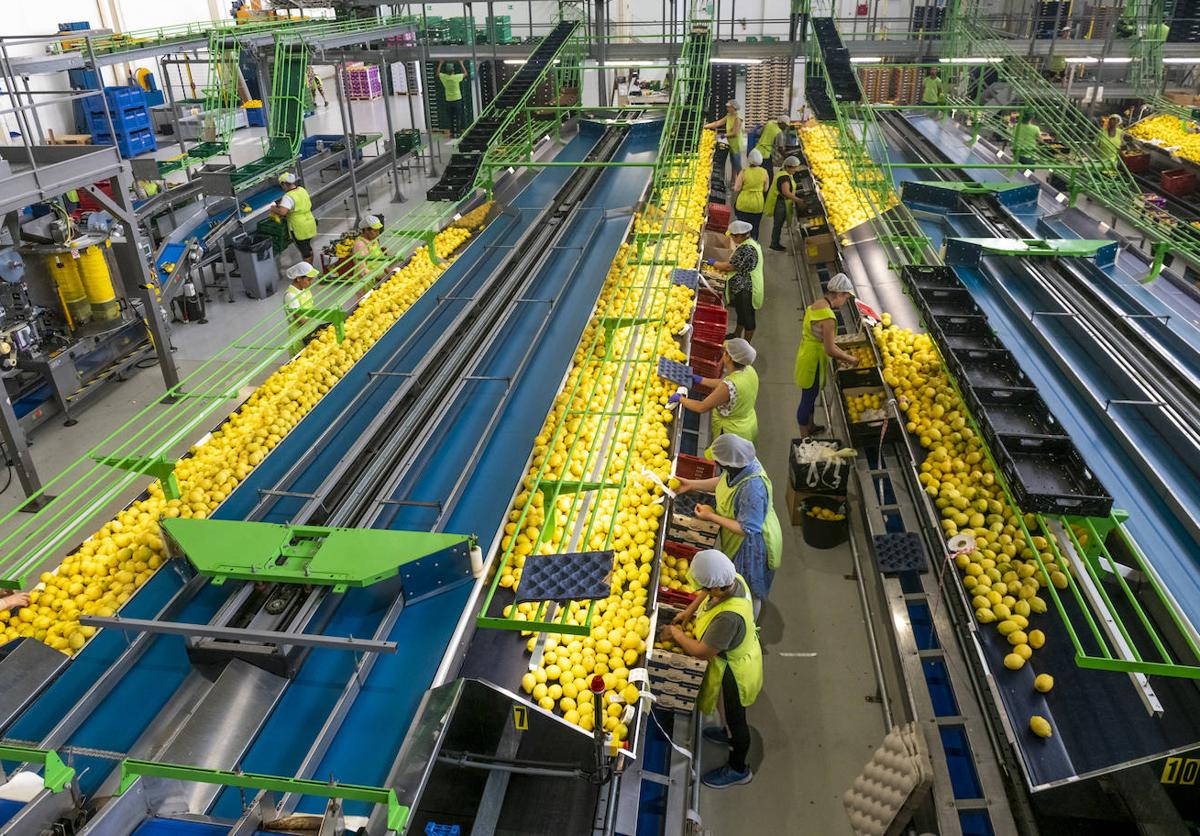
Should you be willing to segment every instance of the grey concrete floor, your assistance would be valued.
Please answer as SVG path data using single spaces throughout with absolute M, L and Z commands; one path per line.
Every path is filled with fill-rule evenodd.
M 754 733 L 749 763 L 755 775 L 751 784 L 723 790 L 701 789 L 701 811 L 705 831 L 714 834 L 770 833 L 818 836 L 852 833 L 840 799 L 885 735 L 864 619 L 848 545 L 824 551 L 805 546 L 799 527 L 790 526 L 786 500 L 787 462 L 793 437 L 798 391 L 792 378 L 804 307 L 791 255 L 767 249 L 769 222 L 765 222 L 762 237 L 765 260 L 765 303 L 759 313 L 755 341 L 760 387 L 757 405 L 760 429 L 756 450 L 774 485 L 774 505 L 784 531 L 784 555 L 759 622 L 764 655 L 764 689 L 747 714 Z M 727 755 L 721 747 L 705 742 L 701 756 L 702 770 L 722 765 Z
M 65 428 L 60 417 L 51 419 L 36 430 L 30 440 L 35 465 L 44 483 L 56 476 L 161 396 L 165 388 L 159 367 L 146 362 L 148 367 L 135 372 L 128 380 L 99 395 L 79 416 L 79 424 Z M 173 324 L 172 329 L 173 356 L 181 377 L 186 377 L 214 354 L 215 346 L 227 345 L 272 313 L 282 318 L 282 284 L 274 296 L 255 300 L 236 290 L 231 304 L 223 293 L 212 293 L 205 324 Z M 432 181 L 419 164 L 411 167 L 411 181 L 401 171 L 401 191 L 407 201 L 400 203 L 393 202 L 394 190 L 390 177 L 383 177 L 360 189 L 360 210 L 380 213 L 390 221 L 423 205 L 425 192 Z M 391 107 L 396 129 L 409 126 L 407 98 L 399 96 L 353 103 L 357 131 L 386 133 L 385 103 Z M 349 199 L 325 209 L 318 218 L 316 249 L 344 233 L 355 221 L 354 203 Z M 244 163 L 260 155 L 263 129 L 244 129 L 234 134 L 230 152 L 235 162 Z M 328 107 L 320 107 L 306 122 L 307 134 L 343 132 L 335 101 Z M 25 499 L 16 477 L 0 495 L 0 516 L 5 516 Z M 281 273 L 300 259 L 295 247 L 291 247 L 279 256 Z M 26 518 L 20 514 L 11 520 L 0 521 L 0 537 L 8 533 Z M 178 145 L 161 143 L 157 156 L 164 158 L 178 154 Z M 132 490 L 101 513 L 116 511 L 138 492 Z M 440 147 L 441 139 L 434 135 L 444 159 L 449 156 L 449 149 Z M 381 153 L 383 147 L 366 149 L 367 154 Z M 211 423 L 215 426 L 224 416 L 215 413 Z M 233 402 L 226 402 L 225 415 L 237 405 Z M 263 380 L 272 369 L 266 369 L 258 377 Z M 0 473 L 0 487 L 8 477 Z M 98 523 L 108 518 L 98 513 Z M 187 445 L 181 445 L 177 453 L 182 454 Z

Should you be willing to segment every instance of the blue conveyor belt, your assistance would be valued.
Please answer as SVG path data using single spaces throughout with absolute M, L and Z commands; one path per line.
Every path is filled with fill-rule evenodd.
M 1131 511 L 1127 526 L 1193 623 L 1200 624 L 1200 545 L 1187 533 L 1121 443 L 1097 416 L 1094 398 L 1085 393 L 1109 393 L 1119 380 L 1110 363 L 1062 317 L 1038 317 L 1036 326 L 1072 374 L 1068 374 L 1037 344 L 1028 313 L 1048 308 L 1019 269 L 1020 260 L 990 257 L 979 268 L 955 268 L 994 328 L 1070 435 L 1077 440 L 1085 459 L 1115 499 L 1114 507 Z M 1047 643 L 1024 669 L 1015 673 L 1003 668 L 1002 660 L 1010 647 L 994 630 L 978 631 L 1033 787 L 1045 786 L 1200 742 L 1196 689 L 1190 681 L 1153 677 L 1150 682 L 1166 711 L 1162 719 L 1149 718 L 1127 675 L 1077 668 L 1070 640 L 1057 616 L 1040 617 L 1036 626 L 1047 634 Z M 1200 509 L 1200 492 L 1194 472 L 1199 463 L 1182 461 L 1138 412 L 1116 411 L 1113 418 L 1185 503 Z M 939 242 L 947 235 L 970 237 L 986 234 L 967 213 L 951 213 L 941 218 L 918 219 L 924 233 Z M 911 120 L 951 159 L 962 160 L 969 156 L 960 138 L 926 116 Z M 1139 285 L 1129 289 L 1111 274 L 1089 270 L 1087 276 L 1115 300 L 1135 291 L 1138 304 L 1160 304 Z M 1052 201 L 1022 213 L 1021 221 L 1031 230 L 1046 229 L 1045 216 L 1063 209 Z M 1033 736 L 1026 726 L 1034 713 L 1050 717 L 1056 735 L 1046 742 Z M 903 168 L 908 159 L 898 149 L 888 148 L 898 179 L 934 179 Z M 1044 697 L 1031 688 L 1034 675 L 1051 672 L 1057 681 L 1054 691 Z M 1194 369 L 1190 341 L 1175 345 L 1181 367 Z M 1072 597 L 1065 597 L 1074 624 L 1084 623 Z M 989 170 L 972 170 L 981 180 L 998 174 Z M 1121 613 L 1126 625 L 1137 624 L 1134 613 Z M 1013 295 L 1016 306 L 1006 303 L 1004 293 Z M 1054 231 L 1073 232 L 1061 224 Z
M 605 171 L 557 247 L 542 266 L 527 295 L 535 299 L 556 299 L 552 321 L 535 345 L 532 340 L 546 310 L 543 305 L 525 304 L 508 323 L 500 346 L 468 372 L 474 376 L 512 376 L 531 345 L 535 352 L 519 379 L 460 502 L 442 525 L 446 531 L 486 534 L 497 529 L 508 508 L 509 493 L 522 477 L 524 465 L 595 303 L 612 258 L 628 227 L 630 215 L 611 211 L 635 204 L 645 186 L 649 170 L 617 168 Z M 380 658 L 315 775 L 374 786 L 383 782 L 472 589 L 464 585 L 406 607 L 389 638 L 408 650 Z M 424 501 L 445 500 L 468 462 L 502 395 L 502 384 L 479 380 L 462 392 L 406 482 L 391 498 Z M 433 303 L 443 283 L 450 288 L 465 274 L 480 282 L 505 253 L 504 245 L 516 240 L 571 173 L 558 168 L 552 177 L 543 176 L 511 204 L 520 214 L 516 219 L 497 218 L 480 237 L 495 246 L 470 248 L 425 296 Z M 295 719 L 303 709 L 313 719 L 313 733 L 329 710 L 317 701 L 298 707 L 305 682 L 291 685 L 242 764 L 246 770 L 281 774 L 296 770 L 311 735 L 296 735 Z M 410 369 L 441 329 L 438 315 L 427 321 L 415 319 L 418 340 L 386 367 L 391 371 Z M 390 529 L 427 530 L 433 522 L 433 509 L 408 506 L 382 521 Z M 638 131 L 625 140 L 616 160 L 650 160 L 658 142 L 656 134 Z M 329 682 L 344 683 L 350 669 L 334 671 L 335 659 L 318 667 L 312 658 L 304 667 L 325 685 L 321 697 L 330 698 Z M 321 481 L 329 464 L 322 455 L 289 490 L 303 491 Z M 248 479 L 230 499 L 230 513 L 247 512 L 258 498 Z M 560 158 L 582 159 L 596 138 L 594 131 L 565 148 Z M 285 463 L 295 460 L 283 446 L 303 450 L 303 422 L 276 450 Z M 231 815 L 241 802 L 238 792 L 225 791 L 214 808 L 213 815 Z M 352 441 L 376 410 L 369 404 L 360 407 L 345 440 Z M 306 798 L 300 810 L 319 813 L 321 800 Z M 314 437 L 327 423 L 314 416 Z M 357 365 L 372 369 L 370 353 Z M 364 805 L 350 805 L 346 809 L 365 813 Z M 294 744 L 280 740 L 281 735 L 297 738 Z M 389 357 L 389 347 L 382 346 L 379 355 Z M 282 515 L 277 505 L 269 519 Z
M 167 275 L 171 272 L 164 267 L 168 264 L 177 264 L 186 249 L 186 242 L 192 240 L 203 240 L 215 227 L 230 219 L 235 211 L 231 209 L 226 209 L 205 216 L 194 224 L 178 241 L 165 245 L 159 253 L 155 266 L 160 277 Z M 283 194 L 278 186 L 271 186 L 245 199 L 241 205 L 248 205 L 253 212 L 277 200 Z M 241 211 L 240 205 L 237 211 Z

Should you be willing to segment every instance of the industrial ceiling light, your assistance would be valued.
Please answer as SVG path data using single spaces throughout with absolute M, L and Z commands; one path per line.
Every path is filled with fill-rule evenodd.
M 1102 59 L 1102 63 L 1111 64 L 1128 64 L 1134 61 L 1134 57 L 1116 57 L 1110 56 Z
M 507 65 L 522 65 L 526 63 L 526 59 L 505 59 L 503 63 Z
M 742 58 L 725 58 L 715 57 L 710 59 L 710 63 L 717 64 L 731 64 L 754 65 L 762 63 L 762 59 Z
M 1200 57 L 1165 57 L 1161 59 L 1164 64 L 1200 64 Z
M 851 63 L 881 63 L 885 59 L 881 56 L 857 56 L 849 58 Z
M 1089 56 L 1083 57 L 1069 57 L 1064 59 L 1065 63 L 1072 64 L 1094 64 L 1099 63 L 1099 59 Z
M 978 64 L 995 64 L 1002 63 L 1004 59 L 1001 57 L 943 57 L 938 59 L 940 63 L 969 65 Z

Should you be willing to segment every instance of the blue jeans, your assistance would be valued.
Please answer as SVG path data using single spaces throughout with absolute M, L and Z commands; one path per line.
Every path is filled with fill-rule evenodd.
M 731 149 L 730 148 L 729 157 L 732 175 L 731 181 L 736 178 L 742 169 L 742 154 Z

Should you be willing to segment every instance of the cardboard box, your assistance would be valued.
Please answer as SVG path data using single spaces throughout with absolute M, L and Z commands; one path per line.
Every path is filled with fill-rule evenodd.
M 703 234 L 703 257 L 724 262 L 728 261 L 733 251 L 732 241 L 725 233 L 705 230 Z
M 804 253 L 806 265 L 810 266 L 833 261 L 838 254 L 834 237 L 830 232 L 806 237 L 804 244 Z

